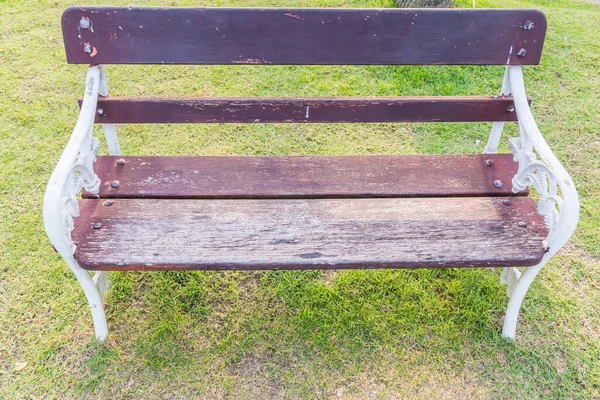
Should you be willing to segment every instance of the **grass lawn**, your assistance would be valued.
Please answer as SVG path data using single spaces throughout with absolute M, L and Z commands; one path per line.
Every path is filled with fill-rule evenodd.
M 110 333 L 107 345 L 99 345 L 94 339 L 90 313 L 82 291 L 70 269 L 52 249 L 42 226 L 41 208 L 44 188 L 74 126 L 78 111 L 75 99 L 83 93 L 86 66 L 66 64 L 60 26 L 61 11 L 75 3 L 59 0 L 0 0 L 0 339 L 0 399 L 75 398 L 442 398 L 600 398 L 600 9 L 600 4 L 583 1 L 459 0 L 457 7 L 540 7 L 548 16 L 548 33 L 541 65 L 523 69 L 538 123 L 548 142 L 575 180 L 582 202 L 581 224 L 569 244 L 541 272 L 525 299 L 514 344 L 501 338 L 501 326 L 508 299 L 499 281 L 499 270 L 395 270 L 320 272 L 216 272 L 112 273 L 106 305 Z M 503 67 L 448 67 L 144 66 L 107 66 L 111 95 L 233 96 L 420 95 L 487 95 L 499 93 Z M 123 154 L 270 155 L 482 152 L 491 123 L 465 124 L 346 124 L 310 126 L 298 124 L 133 126 L 119 127 Z M 208 0 L 201 5 L 226 6 L 300 6 L 393 7 L 393 0 Z M 106 0 L 101 4 L 154 5 L 200 5 L 198 1 Z M 510 123 L 501 150 L 508 151 L 506 138 L 516 134 L 516 127 Z

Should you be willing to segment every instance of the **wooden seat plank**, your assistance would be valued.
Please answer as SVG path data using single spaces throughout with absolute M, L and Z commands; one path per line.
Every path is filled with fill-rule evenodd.
M 99 199 L 84 199 L 80 200 L 81 216 L 75 220 L 73 239 L 77 245 L 76 258 L 82 267 L 91 270 L 246 269 L 384 268 L 529 266 L 540 262 L 544 254 L 543 239 L 548 235 L 543 219 L 537 212 L 535 202 L 530 197 L 495 198 L 352 199 L 216 200 L 168 199 L 117 199 L 110 205 Z
M 174 157 L 98 156 L 94 168 L 102 182 L 99 194 L 101 198 L 260 198 L 345 197 L 422 197 L 445 196 L 490 196 L 511 195 L 511 179 L 516 174 L 518 166 L 511 154 L 465 154 L 461 155 L 389 155 L 367 156 L 252 156 Z M 503 182 L 501 187 L 494 186 L 495 181 Z M 85 192 L 83 197 L 98 197 Z M 117 160 L 124 160 L 124 165 L 118 165 Z M 111 185 L 116 181 L 120 184 L 116 188 Z

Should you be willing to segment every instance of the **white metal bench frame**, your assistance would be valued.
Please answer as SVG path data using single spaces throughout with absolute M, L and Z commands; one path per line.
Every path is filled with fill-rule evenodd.
M 575 231 L 579 217 L 579 199 L 573 180 L 546 143 L 533 117 L 526 96 L 521 66 L 507 66 L 500 94 L 513 96 L 520 129 L 519 137 L 509 139 L 515 160 L 519 163 L 518 171 L 512 180 L 512 192 L 517 193 L 529 186 L 533 187 L 539 195 L 538 212 L 543 215 L 549 232 L 544 244 L 546 252 L 541 262 L 537 265 L 525 268 L 523 274 L 516 267 L 504 268 L 500 280 L 507 285 L 507 293 L 510 298 L 502 332 L 503 337 L 514 339 L 519 312 L 524 297 L 535 277 L 552 256 L 562 248 Z M 106 76 L 102 65 L 88 66 L 85 92 L 80 114 L 70 139 L 48 183 L 44 198 L 43 211 L 44 225 L 53 246 L 66 261 L 81 285 L 91 308 L 96 338 L 101 342 L 106 340 L 108 333 L 106 318 L 103 307 L 104 292 L 109 286 L 107 272 L 96 272 L 92 278 L 88 271 L 81 268 L 74 256 L 76 246 L 70 238 L 73 227 L 73 218 L 79 215 L 77 196 L 83 189 L 97 195 L 101 181 L 94 172 L 93 165 L 100 144 L 99 140 L 92 136 L 98 96 L 108 96 Z M 110 155 L 121 154 L 115 126 L 111 124 L 102 124 Z M 496 153 L 505 122 L 494 122 L 484 153 Z

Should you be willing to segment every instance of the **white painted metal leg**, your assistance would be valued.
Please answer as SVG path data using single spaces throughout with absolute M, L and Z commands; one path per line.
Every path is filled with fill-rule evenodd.
M 497 153 L 498 147 L 503 129 L 504 125 L 504 121 L 500 121 L 498 122 L 494 122 L 490 134 L 488 141 L 484 150 L 484 153 L 488 154 L 491 153 Z M 504 74 L 503 83 L 501 89 L 501 96 L 507 96 L 511 94 L 510 89 L 509 77 L 508 72 L 509 67 L 507 67 Z
M 521 272 L 515 267 L 505 267 L 501 273 L 500 280 L 501 284 L 507 285 L 507 295 L 509 298 L 511 297 L 516 285 L 520 278 Z
M 106 277 L 106 273 L 102 273 L 95 275 L 100 277 L 103 276 L 106 278 L 98 280 L 92 279 L 89 272 L 79 267 L 75 259 L 71 257 L 71 260 L 67 259 L 67 261 L 82 287 L 90 308 L 92 315 L 93 323 L 95 332 L 95 336 L 99 342 L 103 342 L 106 340 L 108 333 L 108 328 L 104 310 L 103 308 L 104 292 L 104 288 L 107 288 L 108 280 Z M 96 282 L 101 282 L 100 287 L 96 285 Z
M 488 141 L 484 149 L 484 154 L 493 154 L 497 153 L 499 144 L 504 126 L 504 121 L 498 121 L 493 123 L 493 124 Z M 503 268 L 500 280 L 502 284 L 507 284 L 507 294 L 509 298 L 512 293 L 514 286 L 516 283 L 520 274 L 517 268 L 512 267 L 510 268 Z M 509 75 L 509 67 L 506 67 L 504 74 L 500 94 L 502 96 L 507 96 L 511 94 Z M 514 105 L 512 111 L 508 110 L 506 112 L 514 112 Z
M 578 194 L 572 179 L 548 146 L 535 122 L 527 101 L 521 66 L 509 66 L 507 70 L 509 78 L 510 90 L 513 95 L 520 128 L 520 137 L 510 139 L 514 157 L 519 163 L 518 171 L 512 181 L 514 194 L 530 186 L 539 194 L 538 211 L 544 218 L 545 223 L 549 230 L 548 236 L 544 242 L 546 252 L 540 264 L 528 268 L 520 275 L 513 270 L 503 270 L 503 277 L 509 285 L 508 291 L 510 298 L 502 334 L 506 338 L 515 339 L 516 327 L 520 308 L 525 295 L 535 277 L 551 257 L 559 251 L 574 233 L 578 222 L 580 209 Z
M 100 341 L 104 341 L 107 337 L 107 325 L 103 307 L 103 293 L 108 284 L 107 276 L 101 273 L 93 280 L 88 271 L 79 266 L 74 256 L 76 245 L 72 242 L 71 235 L 74 226 L 73 218 L 79 216 L 78 200 L 77 195 L 83 188 L 92 193 L 98 193 L 101 181 L 93 171 L 93 163 L 99 147 L 99 140 L 92 135 L 100 82 L 100 68 L 96 66 L 89 66 L 87 76 L 84 98 L 78 120 L 69 141 L 52 174 L 44 196 L 43 213 L 44 225 L 53 246 L 66 261 L 81 285 L 90 307 L 94 324 L 96 338 Z
M 516 335 L 516 330 L 517 322 L 521 305 L 526 293 L 534 279 L 545 263 L 544 261 L 536 266 L 528 268 L 525 271 L 515 283 L 510 298 L 503 326 L 502 336 L 510 339 L 514 339 Z
M 108 148 L 110 155 L 121 155 L 121 152 L 116 129 L 115 125 L 111 124 L 103 124 L 103 127 Z M 108 89 L 106 73 L 103 65 L 100 65 L 100 80 L 99 95 L 103 97 L 108 97 Z

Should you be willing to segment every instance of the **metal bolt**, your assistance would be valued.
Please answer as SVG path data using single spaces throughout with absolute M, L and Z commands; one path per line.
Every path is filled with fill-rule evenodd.
M 103 227 L 103 224 L 99 222 L 95 222 L 97 223 L 94 223 L 93 228 L 95 229 L 99 229 Z
M 491 167 L 492 166 L 496 163 L 491 159 L 487 159 L 485 162 L 486 165 Z
M 125 164 L 125 160 L 123 159 L 120 159 L 116 160 L 116 165 L 119 166 L 124 166 Z
M 527 31 L 533 29 L 535 26 L 534 22 L 529 20 L 525 21 L 525 22 L 523 26 L 523 29 Z
M 504 205 L 508 205 L 507 206 L 511 204 L 511 201 L 509 199 L 505 199 L 502 201 Z
M 120 182 L 115 180 L 115 181 L 112 182 L 111 185 L 112 188 L 118 188 L 120 186 Z
M 103 116 L 104 114 L 104 113 L 103 109 L 98 109 L 97 111 L 98 115 Z
M 89 43 L 85 43 L 83 48 L 84 52 L 88 54 L 92 53 L 92 47 Z
M 79 23 L 79 26 L 83 29 L 88 29 L 90 26 L 90 22 L 87 18 L 83 17 L 83 19 L 82 17 Z
M 526 49 L 522 48 L 517 52 L 517 56 L 521 58 L 525 57 L 527 52 Z
M 495 187 L 500 188 L 504 185 L 503 184 L 500 180 L 495 180 L 493 183 Z
M 106 200 L 104 203 L 105 206 L 111 206 L 114 202 L 111 200 Z
M 523 221 L 519 221 L 518 224 L 518 226 L 523 228 L 527 227 L 527 223 Z
M 506 111 L 511 113 L 515 111 L 515 109 L 514 105 L 509 105 L 506 109 Z

